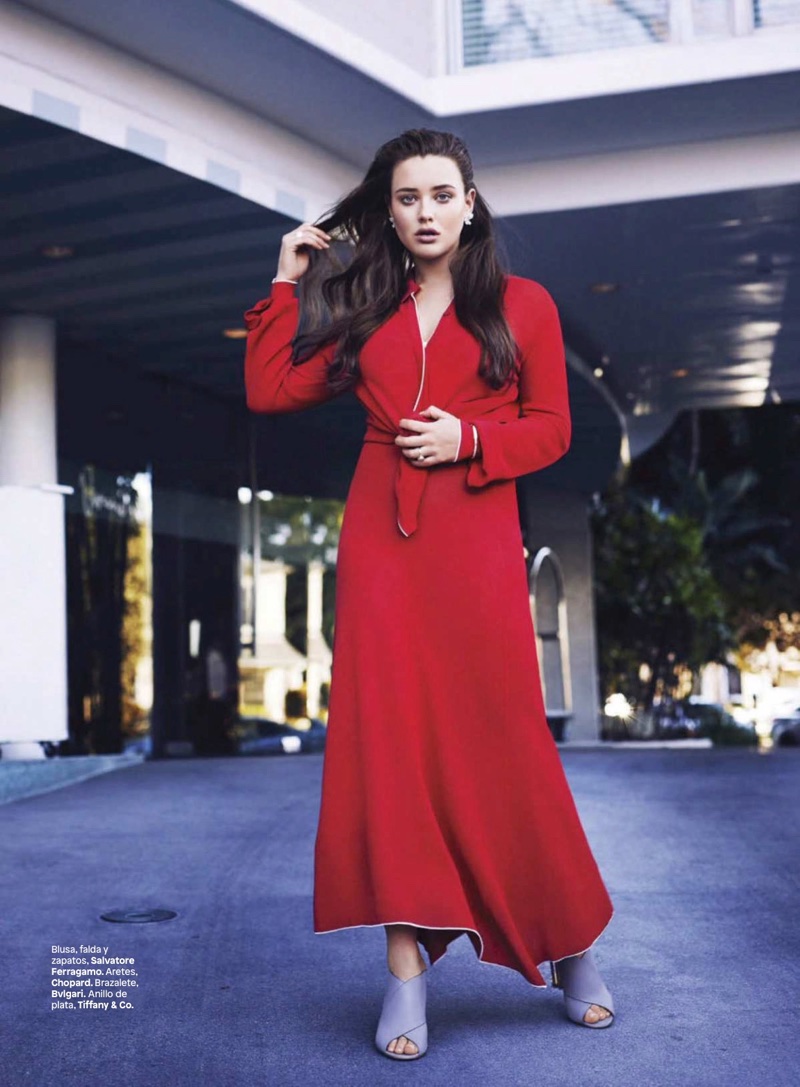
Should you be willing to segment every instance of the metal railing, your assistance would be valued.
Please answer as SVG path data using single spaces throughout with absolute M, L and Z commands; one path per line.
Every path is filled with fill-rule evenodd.
M 454 0 L 454 12 L 458 25 L 455 35 L 457 67 L 466 67 L 565 54 L 736 36 L 765 29 L 800 24 L 800 0 Z

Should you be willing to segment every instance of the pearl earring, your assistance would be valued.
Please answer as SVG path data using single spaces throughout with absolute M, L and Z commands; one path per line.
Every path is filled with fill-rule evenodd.
M 466 225 L 471 225 L 474 213 L 471 209 L 466 217 L 465 216 L 464 223 Z
M 395 228 L 396 230 L 394 221 L 392 216 L 390 215 L 389 214 L 388 220 L 394 230 Z

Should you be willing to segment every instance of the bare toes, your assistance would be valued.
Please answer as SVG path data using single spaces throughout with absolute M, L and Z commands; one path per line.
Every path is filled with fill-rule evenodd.
M 584 1017 L 586 1022 L 596 1022 L 608 1018 L 610 1014 L 606 1008 L 592 1004 Z
M 416 1044 L 405 1036 L 401 1036 L 391 1041 L 387 1047 L 390 1052 L 412 1054 L 418 1052 Z

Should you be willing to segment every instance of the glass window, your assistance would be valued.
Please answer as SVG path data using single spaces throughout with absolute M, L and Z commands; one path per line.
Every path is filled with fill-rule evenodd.
M 669 39 L 669 0 L 559 0 L 558 4 L 549 0 L 464 0 L 462 7 L 464 54 L 464 66 L 508 61 L 583 51 L 660 43 Z
M 754 0 L 754 23 L 756 28 L 780 26 L 800 22 L 800 0 Z

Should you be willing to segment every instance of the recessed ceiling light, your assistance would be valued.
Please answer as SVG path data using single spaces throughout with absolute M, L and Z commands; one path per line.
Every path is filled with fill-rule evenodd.
M 235 328 L 228 328 L 223 330 L 223 334 L 226 338 L 235 339 L 242 339 L 247 337 L 247 329 L 239 327 Z
M 604 372 L 602 367 L 595 367 L 593 371 L 594 376 L 598 378 L 602 377 Z
M 682 378 L 688 376 L 689 370 L 685 368 L 679 368 L 671 371 L 671 376 L 678 378 Z
M 43 255 L 51 259 L 59 259 L 72 256 L 75 250 L 70 246 L 53 244 L 45 247 L 41 251 Z
M 620 284 L 611 282 L 598 282 L 590 285 L 590 290 L 592 293 L 603 294 L 617 292 L 620 288 Z

